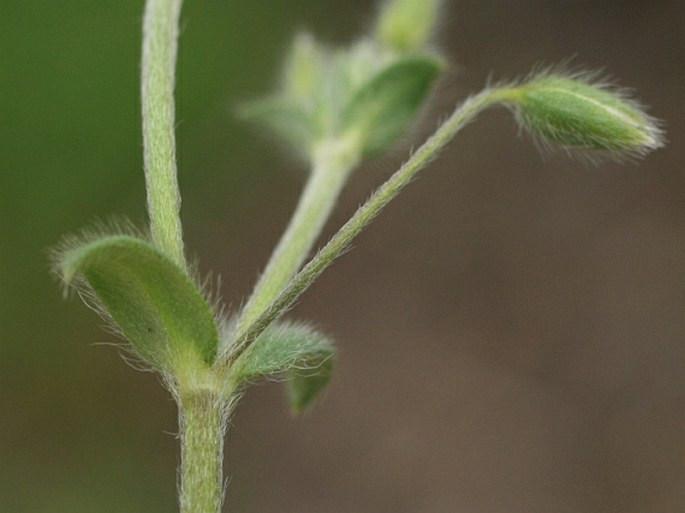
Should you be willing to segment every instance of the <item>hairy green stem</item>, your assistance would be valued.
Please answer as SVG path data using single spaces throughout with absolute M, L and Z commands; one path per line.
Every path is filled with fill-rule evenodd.
M 182 0 L 146 0 L 143 29 L 142 70 L 142 104 L 144 159 L 148 207 L 152 236 L 155 243 L 163 252 L 182 268 L 186 267 L 184 254 L 180 216 L 180 196 L 177 180 L 174 126 L 175 109 L 173 96 L 178 34 L 178 23 Z
M 181 513 L 220 513 L 223 501 L 223 443 L 227 417 L 227 407 L 225 402 L 210 392 L 196 392 L 178 398 L 181 433 L 180 508 Z
M 465 100 L 461 105 L 415 153 L 382 185 L 371 196 L 315 256 L 289 283 L 261 315 L 239 332 L 235 347 L 238 355 L 253 342 L 269 324 L 288 310 L 319 275 L 340 255 L 348 248 L 351 242 L 414 177 L 418 172 L 429 164 L 462 128 L 474 119 L 476 115 L 493 104 L 506 100 L 508 88 L 486 90 Z
M 344 138 L 326 140 L 321 143 L 314 152 L 312 161 L 313 167 L 307 183 L 289 225 L 280 240 L 254 290 L 241 314 L 237 328 L 239 333 L 263 313 L 301 267 L 321 232 L 351 171 L 359 161 L 359 143 L 357 137 L 352 136 Z

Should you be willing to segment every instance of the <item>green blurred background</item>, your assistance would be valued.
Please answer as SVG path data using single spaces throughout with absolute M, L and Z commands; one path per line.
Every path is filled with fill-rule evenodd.
M 604 164 L 597 168 L 559 157 L 542 158 L 505 112 L 489 112 L 473 125 L 360 238 L 353 249 L 310 290 L 291 316 L 311 319 L 336 338 L 341 352 L 339 369 L 325 398 L 303 419 L 290 419 L 278 384 L 251 389 L 236 412 L 227 441 L 228 512 L 559 513 L 685 512 L 685 178 L 682 145 L 685 128 L 685 7 L 681 0 L 598 2 L 575 0 L 446 0 L 439 41 L 453 65 L 408 143 L 367 164 L 353 178 L 328 229 L 329 235 L 459 99 L 493 79 L 518 77 L 539 63 L 555 63 L 574 55 L 573 63 L 605 70 L 636 90 L 654 116 L 665 119 L 670 144 L 638 165 Z M 3 0 L 0 6 L 0 494 L 1 513 L 173 512 L 177 461 L 176 408 L 153 374 L 133 371 L 122 360 L 98 318 L 74 298 L 64 302 L 59 285 L 48 273 L 48 250 L 63 235 L 116 215 L 145 223 L 138 85 L 141 0 L 111 2 Z M 298 162 L 231 114 L 232 106 L 273 86 L 280 60 L 294 32 L 305 27 L 334 44 L 343 43 L 370 24 L 376 4 L 369 0 L 292 0 L 288 1 L 200 0 L 185 5 L 178 80 L 179 163 L 187 244 L 203 271 L 221 274 L 224 300 L 236 306 L 249 290 L 292 209 L 305 173 Z

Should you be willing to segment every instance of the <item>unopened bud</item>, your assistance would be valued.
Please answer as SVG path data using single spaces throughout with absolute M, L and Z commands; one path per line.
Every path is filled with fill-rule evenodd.
M 321 48 L 309 33 L 299 33 L 293 43 L 284 68 L 284 82 L 283 87 L 285 95 L 300 100 L 311 100 L 315 95 L 325 71 L 325 66 Z
M 401 53 L 419 52 L 423 50 L 429 42 L 436 22 L 440 0 L 388 0 L 382 10 L 377 23 L 376 36 L 379 41 L 386 46 Z
M 551 74 L 537 78 L 511 90 L 507 96 L 512 99 L 520 122 L 535 136 L 564 146 L 631 154 L 644 154 L 663 145 L 662 134 L 655 120 L 643 112 L 640 106 L 620 92 L 613 91 L 601 85 L 594 85 L 584 80 Z

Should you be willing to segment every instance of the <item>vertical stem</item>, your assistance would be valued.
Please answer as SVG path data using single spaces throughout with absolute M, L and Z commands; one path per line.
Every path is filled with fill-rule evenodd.
M 178 33 L 178 23 L 182 0 L 147 0 L 146 4 L 143 27 L 142 72 L 142 103 L 144 158 L 148 207 L 153 240 L 160 250 L 184 269 L 185 263 L 180 216 L 180 194 L 178 188 L 175 149 L 174 120 L 175 113 L 173 96 Z
M 142 103 L 144 159 L 148 206 L 152 236 L 157 247 L 184 270 L 186 266 L 184 254 L 180 216 L 180 196 L 177 179 L 174 121 L 175 116 L 174 99 L 175 68 L 177 55 L 178 25 L 182 0 L 147 0 L 145 10 L 143 27 L 142 74 Z M 223 497 L 223 445 L 227 408 L 226 402 L 208 392 L 182 393 L 178 398 L 181 439 L 181 459 L 179 497 L 181 513 L 220 513 Z
M 180 513 L 220 513 L 223 499 L 223 444 L 227 413 L 227 407 L 224 401 L 208 393 L 199 392 L 179 397 L 179 412 L 181 431 Z
M 359 160 L 357 137 L 325 140 L 314 153 L 312 170 L 297 207 L 286 230 L 281 238 L 255 288 L 241 314 L 237 330 L 239 334 L 245 330 L 270 304 L 297 272 L 308 255 L 312 248 L 330 214 L 350 172 Z

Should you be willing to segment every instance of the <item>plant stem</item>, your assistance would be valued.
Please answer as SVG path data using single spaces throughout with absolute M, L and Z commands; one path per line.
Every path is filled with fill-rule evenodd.
M 223 444 L 227 415 L 227 407 L 225 402 L 210 392 L 197 392 L 178 398 L 181 432 L 180 508 L 181 513 L 220 513 L 223 499 Z
M 238 334 L 235 357 L 247 348 L 269 324 L 283 314 L 330 264 L 349 247 L 351 242 L 408 183 L 415 177 L 417 173 L 429 164 L 463 127 L 475 118 L 477 114 L 492 105 L 506 100 L 509 88 L 495 88 L 486 90 L 465 100 L 425 143 L 382 185 L 371 196 L 330 240 L 297 275 L 293 277 L 284 289 L 264 311 Z
M 261 315 L 300 268 L 322 230 L 351 171 L 359 161 L 359 145 L 356 137 L 352 136 L 346 138 L 332 139 L 323 141 L 314 152 L 312 160 L 312 170 L 297 207 L 286 230 L 283 234 L 253 292 L 242 311 L 237 328 L 238 334 Z
M 180 215 L 180 196 L 177 179 L 174 124 L 175 112 L 173 96 L 178 35 L 178 26 L 182 0 L 146 0 L 143 28 L 142 75 L 142 104 L 144 156 L 148 209 L 153 240 L 157 247 L 183 269 L 186 269 Z M 226 403 L 212 392 L 196 391 L 188 393 L 179 392 L 177 397 L 181 438 L 181 459 L 179 499 L 181 513 L 220 513 L 223 497 L 223 443 L 226 420 Z
M 147 192 L 148 210 L 153 240 L 158 248 L 182 268 L 186 267 L 184 254 L 180 216 L 180 194 L 178 189 L 175 150 L 174 119 L 175 114 L 173 93 L 178 34 L 178 23 L 182 0 L 146 0 L 143 29 L 142 70 L 142 104 L 144 159 Z

